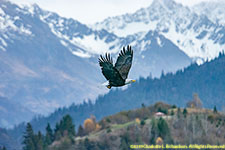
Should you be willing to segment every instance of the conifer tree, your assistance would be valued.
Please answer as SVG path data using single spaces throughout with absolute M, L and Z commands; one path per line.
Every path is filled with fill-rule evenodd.
M 45 142 L 46 145 L 49 145 L 53 142 L 54 138 L 53 132 L 49 123 L 48 122 L 46 129 Z
M 85 138 L 84 142 L 84 146 L 86 150 L 93 150 L 95 146 L 92 142 L 90 142 L 88 138 Z
M 165 143 L 172 144 L 173 142 L 170 132 L 170 131 L 169 127 L 167 123 L 164 119 L 160 117 L 159 120 L 152 119 L 151 124 L 152 125 L 151 130 L 150 144 L 156 144 L 156 139 L 159 137 L 161 137 Z
M 120 139 L 121 143 L 120 146 L 120 150 L 129 150 L 130 148 L 131 141 L 128 133 L 126 132 L 125 134 L 121 136 L 121 141 Z
M 37 135 L 35 135 L 35 142 L 34 140 L 35 144 L 34 142 L 35 146 L 35 150 L 43 150 L 44 145 L 43 142 L 43 137 L 40 131 L 39 131 Z
M 61 137 L 66 136 L 72 137 L 75 136 L 75 127 L 73 123 L 72 124 L 72 119 L 70 115 L 65 115 L 67 116 L 64 116 L 60 122 L 61 123 L 56 123 L 54 138 L 55 140 L 59 140 Z
M 34 133 L 32 127 L 30 123 L 27 123 L 26 130 L 24 137 L 23 145 L 24 144 L 23 150 L 35 150 L 34 139 Z
M 187 113 L 188 113 L 186 108 L 184 108 L 183 113 L 183 114 L 186 119 Z
M 172 117 L 174 115 L 174 111 L 172 110 L 170 114 Z
M 155 141 L 157 137 L 158 132 L 157 123 L 155 119 L 152 119 L 151 122 L 151 127 L 152 125 L 151 129 L 151 133 L 150 144 L 155 144 Z
M 180 118 L 181 112 L 180 108 L 178 106 L 177 113 L 177 117 Z
M 160 120 L 159 118 L 157 125 L 159 134 L 158 132 L 158 136 L 161 137 L 162 137 L 166 144 L 167 143 L 172 144 L 173 142 L 170 132 L 170 131 L 169 127 L 167 123 L 164 119 L 160 117 Z
M 163 118 L 160 117 L 159 122 L 158 120 L 157 126 L 159 130 L 159 136 L 161 137 L 165 137 L 168 132 L 169 132 L 169 128 L 166 122 Z
M 217 113 L 217 109 L 215 105 L 213 111 L 215 113 Z
M 60 120 L 60 125 L 59 126 L 62 134 L 63 136 L 63 132 L 66 131 L 67 131 L 69 136 L 75 136 L 75 126 L 73 124 L 72 119 L 70 115 L 66 115 L 66 117 L 65 115 L 61 121 Z
M 80 125 L 79 126 L 77 136 L 84 136 L 85 134 L 84 128 Z
M 60 127 L 58 121 L 55 126 L 54 133 L 54 140 L 59 140 L 62 136 L 60 132 Z
M 7 150 L 5 146 L 1 147 L 0 145 L 0 150 Z
M 141 104 L 142 108 L 145 108 L 146 107 L 144 103 Z

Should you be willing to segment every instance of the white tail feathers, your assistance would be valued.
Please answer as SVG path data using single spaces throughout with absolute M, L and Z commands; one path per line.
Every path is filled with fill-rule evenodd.
M 105 82 L 100 85 L 97 86 L 100 88 L 102 88 L 105 87 L 103 88 L 107 87 L 107 89 L 109 84 L 108 81 L 107 81 Z

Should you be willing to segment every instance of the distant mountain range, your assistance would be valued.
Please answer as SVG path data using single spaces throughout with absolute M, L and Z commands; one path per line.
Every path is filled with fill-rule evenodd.
M 91 98 L 96 97 L 96 95 L 104 91 L 95 85 L 102 80 L 100 80 L 100 72 L 97 71 L 97 64 L 90 60 L 82 58 L 72 54 L 66 47 L 61 44 L 59 39 L 52 33 L 48 25 L 42 21 L 39 17 L 9 2 L 2 1 L 0 2 L 1 14 L 0 12 L 1 20 L 0 38 L 2 43 L 0 53 L 0 83 L 1 87 L 0 91 L 0 95 L 6 98 L 8 103 L 17 103 L 21 105 L 16 105 L 18 110 L 23 108 L 19 107 L 22 105 L 28 110 L 36 114 L 46 114 L 61 106 L 70 105 L 76 98 L 78 102 L 82 102 L 83 99 L 88 97 Z M 14 124 L 19 123 L 14 121 L 14 116 L 9 116 L 11 109 L 6 108 L 8 115 L 2 116 L 4 121 L 3 123 L 0 119 L 0 126 L 7 124 L 11 126 L 4 126 L 9 128 Z M 20 122 L 31 118 L 24 117 Z M 22 114 L 18 113 L 18 120 Z
M 191 9 L 199 15 L 204 15 L 206 16 L 212 21 L 216 24 L 219 24 L 224 26 L 225 24 L 225 2 L 221 0 L 220 1 L 216 1 L 210 2 L 211 1 L 202 2 L 192 7 Z
M 173 72 L 190 64 L 193 60 L 186 55 L 183 51 L 164 36 L 156 31 L 151 31 L 130 35 L 126 37 L 120 37 L 103 29 L 95 30 L 75 20 L 61 17 L 54 13 L 43 10 L 36 5 L 21 7 L 8 1 L 0 1 L 0 61 L 0 96 L 7 99 L 6 104 L 15 103 L 18 111 L 24 109 L 29 116 L 25 115 L 20 121 L 30 120 L 33 114 L 39 114 L 46 115 L 58 108 L 63 106 L 67 106 L 73 103 L 80 103 L 84 100 L 90 99 L 94 100 L 99 94 L 103 94 L 108 91 L 99 85 L 105 80 L 101 73 L 97 57 L 101 54 L 108 52 L 112 53 L 114 59 L 122 47 L 131 44 L 135 52 L 135 56 L 132 69 L 129 75 L 133 78 L 146 77 L 150 74 L 153 76 L 159 77 L 162 71 L 167 72 Z M 9 118 L 16 117 L 14 116 L 2 115 L 0 122 L 0 127 L 11 127 L 19 122 Z M 4 114 L 11 114 L 9 109 L 4 108 Z M 17 116 L 23 113 L 17 112 Z
M 214 2 L 208 3 L 203 3 L 196 6 L 192 9 L 179 4 L 172 0 L 154 0 L 149 7 L 139 9 L 135 13 L 131 14 L 125 14 L 120 16 L 110 17 L 101 22 L 99 22 L 92 26 L 93 28 L 98 29 L 106 29 L 106 30 L 116 34 L 116 35 L 125 37 L 128 35 L 137 33 L 142 32 L 148 32 L 149 30 L 153 30 L 158 32 L 163 35 L 170 40 L 189 56 L 189 57 L 197 59 L 198 63 L 202 63 L 205 59 L 211 59 L 218 55 L 220 51 L 225 51 L 225 28 L 223 23 L 225 15 L 224 11 L 225 3 L 218 3 Z M 199 6 L 202 9 L 198 9 Z M 200 11 L 204 9 L 204 12 Z

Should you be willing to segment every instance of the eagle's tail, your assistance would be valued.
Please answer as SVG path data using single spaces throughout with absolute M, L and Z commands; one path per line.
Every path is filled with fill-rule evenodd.
M 102 86 L 107 87 L 109 89 L 111 89 L 111 86 L 107 80 L 106 82 L 102 83 Z

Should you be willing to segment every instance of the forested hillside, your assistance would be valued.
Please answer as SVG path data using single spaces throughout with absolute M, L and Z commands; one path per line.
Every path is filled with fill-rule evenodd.
M 46 133 L 44 134 L 40 132 L 34 132 L 30 123 L 27 124 L 26 128 L 26 132 L 24 132 L 23 147 L 26 150 L 94 150 L 128 150 L 132 145 L 133 149 L 137 145 L 148 145 L 149 147 L 158 145 L 162 146 L 163 144 L 166 149 L 183 148 L 196 149 L 198 145 L 209 146 L 207 147 L 216 145 L 222 147 L 217 149 L 224 148 L 225 136 L 224 137 L 225 129 L 225 115 L 217 111 L 216 107 L 212 110 L 203 108 L 196 106 L 185 108 L 176 107 L 176 105 L 169 105 L 158 101 L 156 104 L 149 106 L 142 105 L 142 108 L 127 111 L 123 111 L 113 115 L 105 117 L 100 121 L 96 121 L 95 116 L 91 116 L 84 121 L 83 125 L 80 125 L 78 130 L 76 133 L 70 115 L 65 115 L 55 126 L 53 130 L 49 124 L 46 127 Z
M 162 74 L 160 79 L 148 77 L 147 79 L 141 78 L 134 84 L 133 84 L 126 89 L 113 89 L 107 94 L 103 96 L 99 96 L 94 104 L 90 101 L 79 105 L 74 104 L 67 108 L 65 107 L 59 109 L 49 116 L 36 118 L 30 121 L 35 131 L 39 130 L 44 131 L 45 127 L 48 122 L 54 126 L 56 122 L 60 120 L 65 114 L 70 114 L 73 119 L 74 123 L 78 126 L 83 123 L 84 120 L 92 114 L 95 115 L 97 120 L 99 120 L 105 116 L 113 114 L 120 111 L 141 107 L 142 104 L 147 105 L 155 103 L 157 101 L 162 101 L 166 102 L 170 104 L 176 104 L 179 106 L 185 106 L 187 102 L 191 100 L 194 93 L 198 93 L 199 96 L 203 103 L 203 106 L 207 108 L 211 108 L 216 105 L 219 110 L 225 105 L 225 60 L 225 54 L 221 54 L 216 59 L 199 66 L 197 64 L 193 64 L 185 69 L 179 71 L 174 74 Z M 13 130 L 9 131 L 10 135 L 18 138 L 22 133 L 21 129 L 25 129 L 24 124 Z

